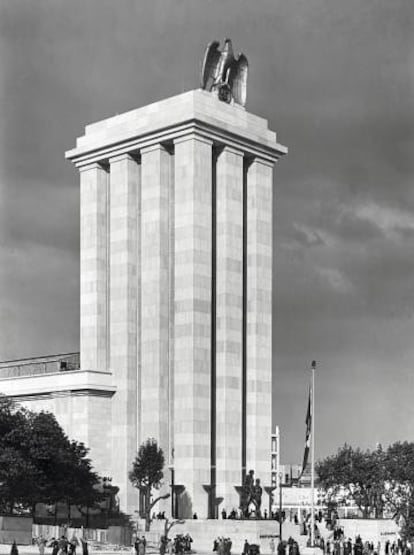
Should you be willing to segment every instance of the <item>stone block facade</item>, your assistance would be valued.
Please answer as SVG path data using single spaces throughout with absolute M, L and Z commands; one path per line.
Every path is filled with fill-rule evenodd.
M 153 436 L 164 450 L 166 461 L 164 492 L 171 491 L 170 486 L 183 486 L 174 503 L 179 517 L 213 517 L 219 510 L 237 508 L 239 500 L 234 486 L 240 486 L 246 472 L 253 468 L 264 486 L 270 486 L 272 347 L 272 204 L 274 163 L 288 151 L 278 141 L 265 120 L 236 105 L 227 105 L 206 91 L 195 90 L 87 126 L 74 149 L 65 154 L 80 170 L 81 230 L 80 370 L 77 376 L 93 372 L 107 381 L 104 395 L 93 390 L 65 389 L 68 398 L 56 400 L 52 386 L 43 384 L 51 393 L 46 403 L 70 433 L 76 427 L 75 437 L 90 445 L 96 469 L 109 475 L 120 488 L 121 509 L 132 514 L 138 507 L 137 492 L 128 483 L 128 472 L 140 443 Z M 43 400 L 33 398 L 33 405 L 40 407 Z M 162 508 L 169 511 L 170 499 Z

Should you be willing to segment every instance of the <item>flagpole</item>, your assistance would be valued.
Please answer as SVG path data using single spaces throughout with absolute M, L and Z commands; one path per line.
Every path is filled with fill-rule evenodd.
M 314 360 L 311 365 L 312 372 L 312 376 L 311 378 L 312 382 L 311 413 L 311 457 L 311 547 L 315 547 L 315 512 L 314 477 L 315 455 L 315 371 L 316 363 Z

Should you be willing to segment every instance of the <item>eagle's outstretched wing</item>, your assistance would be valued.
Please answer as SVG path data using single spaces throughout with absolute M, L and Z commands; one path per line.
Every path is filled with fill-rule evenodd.
M 229 68 L 226 79 L 231 89 L 234 101 L 244 107 L 246 105 L 247 93 L 247 85 L 248 63 L 246 56 L 243 54 L 239 54 L 238 58 L 236 58 Z
M 219 64 L 221 55 L 221 51 L 219 49 L 219 41 L 214 41 L 208 44 L 206 49 L 202 67 L 201 76 L 201 86 L 203 90 L 211 91 L 213 85 L 216 79 L 217 71 Z
M 216 83 L 221 82 L 226 79 L 227 74 L 229 67 L 233 64 L 235 60 L 233 50 L 232 43 L 230 39 L 226 38 L 224 42 L 224 46 L 221 54 L 217 69 L 216 78 Z

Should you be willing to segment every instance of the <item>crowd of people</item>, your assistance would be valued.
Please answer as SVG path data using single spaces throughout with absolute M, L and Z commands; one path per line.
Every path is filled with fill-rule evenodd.
M 246 539 L 243 546 L 243 548 L 242 555 L 260 555 L 260 546 L 257 544 L 250 544 Z
M 228 513 L 224 508 L 221 512 L 221 518 L 224 520 L 240 520 L 245 518 L 242 513 L 241 509 L 233 509 Z M 271 519 L 279 521 L 279 519 L 285 520 L 286 514 L 284 510 L 279 515 L 279 511 L 272 511 L 268 513 L 267 509 L 264 509 L 263 513 L 260 514 L 259 519 L 265 519 L 263 520 Z M 258 515 L 254 512 L 254 518 L 258 520 Z
M 190 553 L 191 551 L 191 545 L 193 541 L 192 537 L 188 534 L 177 534 L 174 539 L 170 539 L 164 535 L 161 536 L 159 544 L 159 551 L 160 555 L 166 555 L 168 552 L 168 555 Z
M 51 547 L 52 549 L 50 555 L 76 555 L 77 546 L 81 545 L 82 555 L 89 555 L 88 547 L 88 543 L 85 538 L 81 537 L 78 539 L 74 533 L 70 541 L 64 534 L 58 539 L 53 537 L 49 540 L 41 535 L 37 538 L 33 538 L 33 544 L 38 546 L 39 551 L 39 555 L 45 555 L 46 547 Z M 16 541 L 14 540 L 11 547 L 10 555 L 20 555 Z
M 299 545 L 296 540 L 291 537 L 286 541 L 280 541 L 278 545 L 277 550 L 278 555 L 300 555 Z M 273 538 L 270 542 L 271 555 L 274 553 L 274 548 L 272 545 Z M 273 552 L 272 550 L 273 547 Z
M 64 534 L 59 538 L 54 537 L 47 539 L 42 535 L 33 539 L 33 544 L 37 545 L 39 550 L 39 555 L 45 555 L 46 549 L 48 547 L 52 548 L 50 555 L 77 555 L 77 548 L 81 546 L 81 555 L 89 555 L 88 544 L 87 540 L 83 537 L 77 538 L 74 533 L 69 540 Z M 16 552 L 17 546 L 13 548 L 15 541 L 12 546 L 11 555 L 19 555 Z
M 137 537 L 134 543 L 134 547 L 136 555 L 145 555 L 147 542 L 145 536 L 140 537 Z
M 214 540 L 213 545 L 213 552 L 215 552 L 219 555 L 230 555 L 231 551 L 232 543 L 231 539 L 227 537 L 219 537 Z
M 184 535 L 182 534 L 177 534 L 174 539 L 173 542 L 173 549 L 174 549 L 173 553 L 177 554 L 190 553 L 191 551 L 191 545 L 193 541 L 192 537 L 188 533 Z
M 413 546 L 410 542 L 399 539 L 391 542 L 389 539 L 383 542 L 364 541 L 359 534 L 353 540 L 345 535 L 344 529 L 338 525 L 338 521 L 333 517 L 326 519 L 320 510 L 315 514 L 314 531 L 315 546 L 319 547 L 324 555 L 414 555 Z M 33 543 L 38 546 L 39 555 L 45 555 L 47 546 L 51 548 L 50 555 L 88 555 L 88 543 L 84 537 L 77 537 L 74 533 L 69 540 L 64 534 L 59 538 L 47 539 L 41 535 L 33 539 Z M 181 555 L 191 552 L 191 545 L 193 541 L 192 537 L 188 534 L 177 534 L 173 540 L 161 535 L 159 546 L 160 555 Z M 297 541 L 291 537 L 286 541 L 281 541 L 276 544 L 274 537 L 271 537 L 269 544 L 270 555 L 290 555 L 300 555 L 299 545 Z M 300 525 L 300 534 L 308 537 L 306 545 L 310 546 L 311 542 L 310 536 L 311 518 L 310 513 L 301 515 L 299 520 L 297 513 L 293 515 L 289 513 L 289 519 L 294 521 L 296 525 Z M 217 537 L 213 543 L 213 551 L 218 555 L 231 555 L 232 541 L 229 537 Z M 135 555 L 146 555 L 147 541 L 144 535 L 136 538 L 134 543 Z M 260 555 L 259 544 L 250 544 L 245 540 L 241 555 Z M 11 547 L 10 555 L 19 555 L 18 547 L 15 540 Z M 271 514 L 271 518 L 286 520 L 284 512 Z M 223 519 L 230 519 L 237 518 L 238 514 L 233 511 L 227 516 L 222 514 Z M 322 534 L 319 527 L 324 519 L 328 533 Z M 162 512 L 154 517 L 160 520 L 166 517 Z
M 325 555 L 412 555 L 413 549 L 411 543 L 400 539 L 391 543 L 388 539 L 384 544 L 378 541 L 375 545 L 373 541 L 363 541 L 359 535 L 353 540 L 350 538 L 345 538 L 342 530 L 342 534 L 333 535 L 332 538 L 325 541 L 322 537 L 315 541 Z

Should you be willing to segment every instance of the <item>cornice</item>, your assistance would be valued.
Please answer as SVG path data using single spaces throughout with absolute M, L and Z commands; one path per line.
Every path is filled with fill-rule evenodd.
M 271 146 L 259 141 L 214 125 L 196 118 L 192 119 L 154 131 L 130 137 L 126 139 L 107 139 L 99 145 L 78 147 L 67 152 L 65 157 L 71 161 L 80 169 L 85 166 L 95 163 L 108 164 L 111 158 L 127 154 L 137 155 L 143 149 L 147 149 L 158 144 L 170 144 L 185 139 L 186 135 L 192 134 L 213 142 L 216 146 L 227 146 L 243 152 L 247 157 L 258 157 L 268 161 L 273 164 L 282 156 L 288 153 L 288 148 L 276 142 Z

